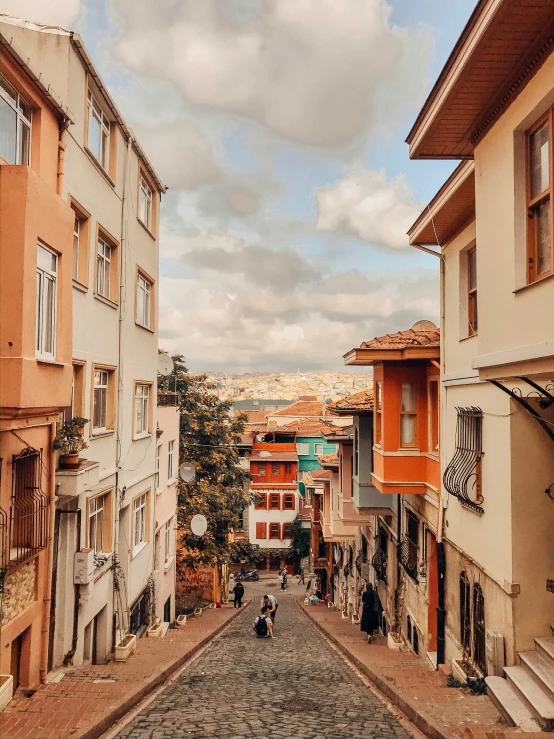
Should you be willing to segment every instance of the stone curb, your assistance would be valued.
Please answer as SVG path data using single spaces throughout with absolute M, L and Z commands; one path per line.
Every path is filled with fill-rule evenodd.
M 359 670 L 365 674 L 390 701 L 394 705 L 401 710 L 408 720 L 412 723 L 429 739 L 451 739 L 450 735 L 444 733 L 444 727 L 439 728 L 436 723 L 418 708 L 399 690 L 381 675 L 363 663 L 321 624 L 310 614 L 308 609 L 297 599 L 296 604 L 300 610 L 320 632 L 326 636 Z
M 251 605 L 253 600 L 249 600 L 224 623 L 220 625 L 185 653 L 179 657 L 161 672 L 134 693 L 126 698 L 101 719 L 81 733 L 75 735 L 74 739 L 98 739 L 128 712 L 158 687 L 170 679 L 178 670 L 210 641 L 225 629 Z

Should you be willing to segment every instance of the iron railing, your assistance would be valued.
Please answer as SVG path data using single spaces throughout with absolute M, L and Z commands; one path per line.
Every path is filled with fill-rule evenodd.
M 398 545 L 398 559 L 401 565 L 408 575 L 417 583 L 418 581 L 418 545 L 405 535 Z
M 483 675 L 486 675 L 486 643 L 485 620 L 484 597 L 480 583 L 474 583 L 473 588 L 473 659 L 478 668 L 480 669 Z
M 46 547 L 48 530 L 48 498 L 41 488 L 42 452 L 29 448 L 19 454 L 12 457 L 12 504 L 9 517 L 9 547 L 8 560 L 9 564 L 20 564 Z
M 456 445 L 454 455 L 445 470 L 443 477 L 443 482 L 446 490 L 466 505 L 483 514 L 483 497 L 481 490 L 479 465 L 482 455 L 482 428 L 483 414 L 481 409 L 477 407 L 462 408 L 458 407 L 457 412 Z
M 167 391 L 167 392 L 158 391 L 157 396 L 157 406 L 174 407 L 179 407 L 180 394 L 179 393 Z
M 383 549 L 379 548 L 376 551 L 372 559 L 372 565 L 376 573 L 377 579 L 387 584 L 387 565 L 388 561 L 387 556 Z

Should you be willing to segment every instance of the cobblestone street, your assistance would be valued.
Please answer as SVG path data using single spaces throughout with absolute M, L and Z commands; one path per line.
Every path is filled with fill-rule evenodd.
M 278 593 L 276 580 L 245 585 L 246 595 L 256 600 L 221 636 L 216 637 L 203 653 L 172 683 L 125 726 L 117 736 L 129 738 L 267 737 L 384 738 L 410 736 L 395 717 L 327 643 L 299 610 L 295 601 L 303 589 L 295 584 L 285 593 Z M 255 638 L 251 626 L 258 611 L 259 598 L 265 591 L 275 593 L 279 601 L 274 640 Z

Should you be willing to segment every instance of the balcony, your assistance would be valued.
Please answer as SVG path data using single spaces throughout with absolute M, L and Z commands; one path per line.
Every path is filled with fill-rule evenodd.
M 396 502 L 396 495 L 384 495 L 375 487 L 369 483 L 359 482 L 357 478 L 353 478 L 353 490 L 352 501 L 358 512 L 369 513 L 372 515 L 391 515 Z
M 179 407 L 180 394 L 175 392 L 157 392 L 157 405 L 163 407 Z
M 284 484 L 296 484 L 296 475 L 292 474 L 272 475 L 251 473 L 250 478 L 252 483 L 257 484 L 277 485 Z
M 56 484 L 58 496 L 75 497 L 89 491 L 99 484 L 99 462 L 84 460 L 80 460 L 79 468 L 73 469 L 60 469 L 56 471 Z

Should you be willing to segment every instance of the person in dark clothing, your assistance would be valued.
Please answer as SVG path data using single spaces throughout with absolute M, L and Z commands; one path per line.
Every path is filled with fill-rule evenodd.
M 362 597 L 362 614 L 360 624 L 360 630 L 367 633 L 367 640 L 369 644 L 373 641 L 373 635 L 378 626 L 378 622 L 379 600 L 378 595 L 371 583 L 368 583 L 365 591 Z
M 233 589 L 234 597 L 234 608 L 238 607 L 242 607 L 242 599 L 244 595 L 244 585 L 240 582 L 236 582 L 236 583 Z

